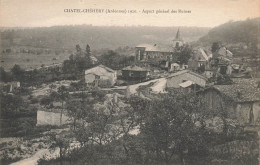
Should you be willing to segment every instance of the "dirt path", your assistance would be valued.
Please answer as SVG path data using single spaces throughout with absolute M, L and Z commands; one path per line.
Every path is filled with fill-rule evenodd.
M 37 165 L 37 161 L 44 156 L 46 156 L 47 159 L 53 158 L 58 156 L 59 154 L 59 149 L 57 148 L 54 152 L 50 152 L 48 149 L 44 149 L 40 150 L 33 155 L 32 157 L 25 159 L 19 161 L 11 164 L 12 165 Z

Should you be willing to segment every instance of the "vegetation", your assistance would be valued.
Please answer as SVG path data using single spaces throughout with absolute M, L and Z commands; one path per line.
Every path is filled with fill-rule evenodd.
M 7 52 L 13 52 L 13 50 L 9 49 L 15 46 L 26 47 L 30 46 L 31 47 L 37 48 L 40 50 L 35 50 L 35 53 L 40 54 L 45 54 L 45 49 L 42 53 L 41 52 L 42 48 L 48 49 L 46 52 L 53 49 L 57 51 L 57 53 L 63 53 L 62 48 L 70 50 L 73 50 L 75 43 L 79 43 L 80 45 L 84 45 L 87 40 L 92 47 L 93 45 L 92 49 L 95 50 L 106 48 L 111 49 L 115 49 L 120 46 L 123 47 L 127 45 L 133 47 L 141 43 L 146 43 L 147 41 L 150 43 L 168 43 L 167 39 L 171 36 L 173 38 L 176 31 L 177 31 L 178 27 L 151 27 L 147 26 L 129 27 L 108 27 L 85 25 L 78 25 L 76 26 L 62 26 L 46 27 L 27 29 L 15 29 L 2 31 L 0 35 L 2 48 L 8 49 Z M 183 37 L 189 41 L 193 41 L 204 35 L 208 32 L 209 28 L 193 27 L 182 27 L 181 29 Z M 26 52 L 29 50 L 25 49 L 24 51 Z
M 125 67 L 134 63 L 135 59 L 135 57 L 133 56 L 129 56 L 121 55 L 116 52 L 112 50 L 108 50 L 108 51 L 102 54 L 99 58 L 100 62 L 106 66 L 111 68 L 114 69 L 121 69 Z
M 207 35 L 199 39 L 198 43 L 202 44 L 202 45 L 210 47 L 212 43 L 215 43 L 220 42 L 223 44 L 228 45 L 229 49 L 230 50 L 237 56 L 250 56 L 257 55 L 257 45 L 259 40 L 258 29 L 260 18 L 256 18 L 254 19 L 248 19 L 244 21 L 231 21 L 224 24 L 216 27 L 210 30 Z M 214 52 L 215 48 L 213 48 Z
M 182 64 L 187 64 L 189 59 L 191 58 L 192 54 L 192 50 L 190 46 L 186 45 L 184 46 L 178 47 L 174 53 L 174 55 L 176 58 L 177 63 Z
M 95 108 L 93 101 L 84 96 L 79 100 L 71 100 L 67 107 L 68 113 L 73 119 L 71 130 L 73 132 L 72 136 L 80 142 L 81 148 L 69 152 L 65 150 L 62 154 L 64 159 L 58 159 L 55 161 L 72 161 L 76 164 L 89 164 L 106 162 L 106 164 L 157 164 L 161 162 L 169 163 L 178 162 L 182 164 L 186 162 L 190 162 L 196 157 L 200 157 L 207 156 L 206 152 L 210 134 L 203 125 L 202 120 L 203 115 L 199 115 L 202 111 L 201 103 L 198 97 L 194 96 L 187 96 L 182 93 L 161 95 L 160 99 L 151 101 L 142 99 L 138 97 L 131 98 L 128 102 L 128 106 L 121 107 L 116 103 L 112 102 L 108 102 L 104 108 Z M 140 133 L 135 136 L 129 132 L 138 129 Z M 46 160 L 41 160 L 39 164 L 45 164 Z M 201 123 L 201 126 L 196 126 L 196 122 Z M 198 115 L 194 119 L 194 114 Z M 55 160 L 47 161 L 49 163 Z

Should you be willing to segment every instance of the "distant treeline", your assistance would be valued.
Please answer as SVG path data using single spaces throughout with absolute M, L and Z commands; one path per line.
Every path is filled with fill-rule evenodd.
M 231 21 L 219 26 L 214 28 L 210 30 L 208 34 L 198 40 L 203 45 L 210 45 L 214 42 L 221 42 L 221 43 L 226 45 L 231 44 L 231 46 L 241 46 L 239 45 L 246 46 L 252 49 L 257 49 L 257 45 L 260 43 L 258 42 L 260 39 L 259 30 L 260 18 L 257 18 L 253 19 L 248 19 L 244 21 L 237 21 L 235 22 Z
M 24 46 L 40 48 L 61 49 L 73 49 L 76 43 L 83 45 L 85 45 L 87 41 L 91 46 L 93 50 L 104 48 L 115 49 L 115 48 L 128 46 L 133 47 L 141 43 L 153 43 L 170 44 L 170 41 L 174 38 L 177 31 L 178 27 L 154 27 L 144 26 L 122 27 L 105 27 L 99 26 L 81 25 L 76 26 L 62 26 L 46 27 L 32 28 L 1 30 L 1 43 L 3 48 L 9 48 L 15 46 Z M 200 27 L 180 27 L 181 35 L 184 40 L 189 41 L 195 41 L 200 37 L 206 35 L 210 28 Z

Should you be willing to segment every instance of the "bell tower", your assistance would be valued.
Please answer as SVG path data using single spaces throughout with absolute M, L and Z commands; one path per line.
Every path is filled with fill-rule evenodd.
M 181 37 L 179 27 L 174 40 L 172 40 L 173 42 L 173 46 L 174 48 L 179 47 L 184 45 L 184 43 Z

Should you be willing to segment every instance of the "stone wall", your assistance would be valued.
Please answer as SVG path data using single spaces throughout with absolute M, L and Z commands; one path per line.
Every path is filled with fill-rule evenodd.
M 38 111 L 37 112 L 37 126 L 42 125 L 55 125 L 57 126 L 62 125 L 68 123 L 69 123 L 69 117 L 64 114 L 62 116 L 62 123 L 60 123 L 60 113 L 54 112 Z
M 216 157 L 225 159 L 226 158 L 236 160 L 240 159 L 244 157 L 258 158 L 259 154 L 259 149 L 258 142 L 256 141 L 242 141 L 236 140 L 238 141 L 233 141 L 219 145 L 215 146 L 211 149 L 210 148 L 210 153 Z

